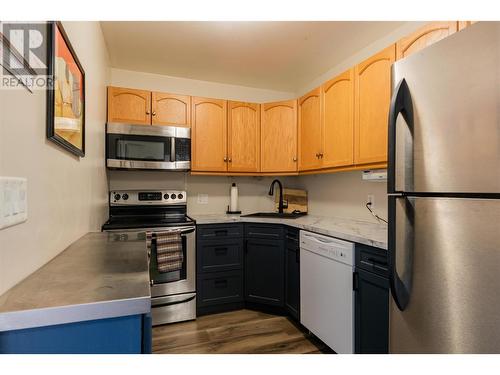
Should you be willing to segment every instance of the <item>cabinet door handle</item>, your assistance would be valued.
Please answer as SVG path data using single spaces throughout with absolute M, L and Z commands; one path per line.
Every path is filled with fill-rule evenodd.
M 318 153 L 316 153 L 316 157 L 319 158 L 320 154 Z
M 294 156 L 292 160 L 294 161 L 292 162 L 297 162 L 297 158 L 295 157 Z
M 150 113 L 149 109 L 148 111 L 147 109 L 145 113 L 147 114 L 145 115 L 147 115 L 151 114 Z
M 156 112 L 154 110 L 152 113 L 152 116 L 156 116 Z
M 227 157 L 225 157 L 223 158 L 224 162 L 227 162 L 228 161 Z
M 319 157 L 322 158 L 323 158 L 323 153 L 319 153 Z
M 231 157 L 230 159 L 229 157 L 228 162 L 231 163 L 232 161 Z

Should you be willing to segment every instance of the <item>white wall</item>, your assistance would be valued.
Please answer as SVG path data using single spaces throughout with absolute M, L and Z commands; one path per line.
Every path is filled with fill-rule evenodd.
M 321 216 L 335 216 L 378 222 L 369 212 L 365 206 L 369 194 L 374 195 L 374 209 L 378 215 L 387 220 L 387 201 L 386 192 L 387 186 L 385 182 L 372 182 L 362 181 L 362 171 L 353 171 L 351 172 L 341 172 L 333 174 L 313 175 L 305 175 L 298 178 L 297 186 L 308 191 L 308 197 L 309 213 Z
M 104 165 L 104 127 L 106 116 L 106 85 L 109 79 L 108 57 L 99 22 L 64 22 L 63 25 L 86 73 L 86 156 L 80 160 L 46 139 L 46 95 L 44 91 L 30 93 L 23 89 L 15 91 L 0 91 L 0 176 L 28 177 L 28 221 L 22 224 L 0 230 L 0 295 L 4 292 L 43 265 L 88 231 L 98 230 L 107 216 L 107 184 Z
M 196 96 L 216 98 L 240 101 L 256 102 L 259 103 L 291 99 L 295 97 L 295 93 L 256 88 L 190 79 L 149 73 L 111 68 L 111 85 L 121 87 L 125 87 L 173 93 Z

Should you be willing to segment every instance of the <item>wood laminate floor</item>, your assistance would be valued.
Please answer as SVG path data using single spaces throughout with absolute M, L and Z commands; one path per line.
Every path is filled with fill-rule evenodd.
M 332 353 L 330 349 L 318 340 L 308 333 L 301 327 L 286 317 L 273 315 L 250 310 L 240 310 L 236 311 L 203 316 L 192 321 L 153 327 L 153 353 L 162 354 L 302 354 Z

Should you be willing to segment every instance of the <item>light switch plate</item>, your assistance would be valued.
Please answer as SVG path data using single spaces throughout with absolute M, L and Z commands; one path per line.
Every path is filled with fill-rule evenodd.
M 200 204 L 208 204 L 208 194 L 198 194 L 197 199 L 197 203 Z
M 0 177 L 0 229 L 15 225 L 23 222 L 27 220 L 28 211 L 27 202 L 27 178 L 9 177 Z

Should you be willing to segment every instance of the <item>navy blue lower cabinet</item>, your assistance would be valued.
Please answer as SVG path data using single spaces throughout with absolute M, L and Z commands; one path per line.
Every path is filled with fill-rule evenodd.
M 285 241 L 285 306 L 288 313 L 290 315 L 298 321 L 300 320 L 300 257 L 299 234 L 299 230 L 295 228 L 289 228 L 286 230 Z
M 283 240 L 271 240 L 256 238 L 247 238 L 245 246 L 245 300 L 250 302 L 282 307 L 284 306 L 284 247 Z
M 149 314 L 146 314 L 80 322 L 10 331 L 0 332 L 0 353 L 11 354 L 138 354 L 151 352 L 151 323 Z
M 387 251 L 370 247 L 363 245 L 356 245 L 356 272 L 354 276 L 355 302 L 355 352 L 362 354 L 384 354 L 388 353 L 389 328 L 389 300 L 390 296 L 387 261 Z

